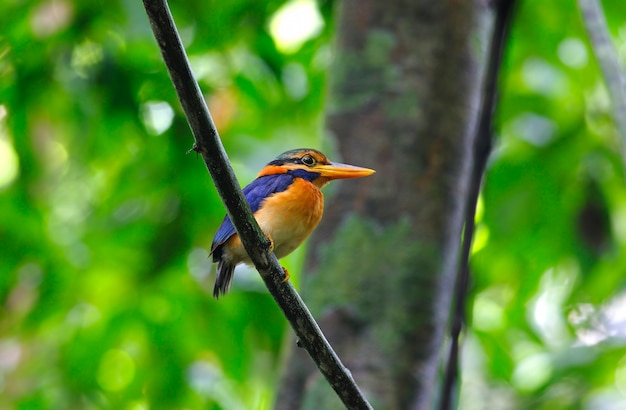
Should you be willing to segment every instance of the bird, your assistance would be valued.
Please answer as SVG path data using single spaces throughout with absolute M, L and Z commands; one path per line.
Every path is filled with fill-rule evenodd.
M 374 174 L 375 170 L 330 161 L 321 151 L 308 148 L 300 148 L 284 152 L 266 165 L 252 182 L 243 189 L 243 193 L 259 226 L 270 241 L 270 247 L 278 259 L 290 254 L 309 236 L 321 220 L 324 207 L 324 199 L 321 189 L 332 180 L 364 177 Z M 213 263 L 217 263 L 217 272 L 213 295 L 216 299 L 230 291 L 233 280 L 234 268 L 241 263 L 252 264 L 228 215 L 226 214 L 212 241 L 210 253 Z M 288 271 L 283 268 L 286 282 L 289 277 Z

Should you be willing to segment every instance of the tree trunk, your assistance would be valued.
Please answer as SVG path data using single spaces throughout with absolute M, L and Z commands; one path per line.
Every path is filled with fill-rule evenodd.
M 332 195 L 328 195 L 324 219 L 311 240 L 302 292 L 305 300 L 318 320 L 322 329 L 375 408 L 386 409 L 428 409 L 437 400 L 436 383 L 455 275 L 480 92 L 487 9 L 481 2 L 416 0 L 406 1 L 345 0 L 339 14 L 335 65 L 329 76 L 332 81 L 328 125 L 338 142 L 339 153 L 346 162 L 373 168 L 378 172 L 372 177 L 336 184 Z M 287 359 L 277 409 L 330 409 L 343 407 L 304 351 L 295 348 Z

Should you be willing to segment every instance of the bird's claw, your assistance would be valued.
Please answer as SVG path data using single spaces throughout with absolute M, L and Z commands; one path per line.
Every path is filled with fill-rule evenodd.
M 268 235 L 265 235 L 266 237 L 269 241 L 270 242 L 269 247 L 269 251 L 272 252 L 274 251 L 274 242 L 272 238 Z
M 289 281 L 290 277 L 291 276 L 286 268 L 281 266 L 282 269 L 285 275 L 284 280 L 283 278 L 282 283 L 285 283 Z

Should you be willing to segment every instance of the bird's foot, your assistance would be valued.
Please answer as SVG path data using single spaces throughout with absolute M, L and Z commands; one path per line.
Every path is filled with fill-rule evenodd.
M 285 283 L 289 281 L 290 277 L 291 276 L 286 268 L 281 266 L 282 269 L 285 275 L 284 280 L 283 278 L 282 283 Z
M 265 234 L 266 237 L 269 241 L 270 242 L 269 247 L 269 251 L 272 252 L 274 251 L 274 242 L 270 235 Z

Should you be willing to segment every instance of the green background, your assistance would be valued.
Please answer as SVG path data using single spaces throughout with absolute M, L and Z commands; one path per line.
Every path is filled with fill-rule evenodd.
M 160 56 L 140 1 L 87 2 L 52 0 L 40 2 L 0 2 L 0 355 L 0 408 L 192 408 L 271 409 L 288 333 L 284 319 L 253 270 L 238 270 L 233 292 L 218 302 L 210 296 L 214 271 L 207 256 L 212 237 L 225 211 L 200 158 L 188 153 L 192 138 Z M 471 313 L 472 326 L 465 339 L 461 408 L 568 408 L 605 409 L 626 407 L 626 193 L 618 139 L 610 115 L 609 99 L 576 8 L 573 2 L 526 0 L 519 7 L 503 65 L 500 103 L 496 119 L 497 138 L 480 201 L 472 262 Z M 271 26 L 285 2 L 245 0 L 222 2 L 189 0 L 170 4 L 194 69 L 241 184 L 251 181 L 262 165 L 289 148 L 312 146 L 332 153 L 332 142 L 322 127 L 331 69 L 335 3 L 326 1 L 316 4 L 320 25 L 297 45 L 285 46 Z M 622 61 L 626 66 L 626 11 L 621 0 L 604 1 L 610 31 Z M 298 284 L 302 250 L 283 261 Z

